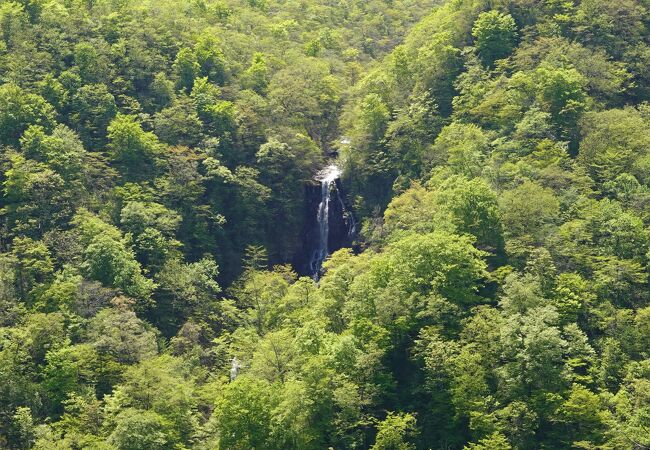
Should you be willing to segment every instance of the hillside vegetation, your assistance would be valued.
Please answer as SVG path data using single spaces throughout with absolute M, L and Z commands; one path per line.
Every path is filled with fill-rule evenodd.
M 649 0 L 246 0 L 23 0 L 0 2 L 0 447 L 14 449 L 235 449 L 512 450 L 543 449 L 638 450 L 650 448 L 650 9 Z M 331 255 L 319 280 L 297 274 L 289 264 L 300 247 L 308 182 L 333 157 L 343 170 L 342 185 L 361 225 L 354 252 L 346 248 Z

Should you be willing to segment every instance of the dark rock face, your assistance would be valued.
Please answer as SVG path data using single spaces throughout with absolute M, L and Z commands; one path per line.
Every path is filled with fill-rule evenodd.
M 322 198 L 322 185 L 316 182 L 305 186 L 305 207 L 304 226 L 301 235 L 301 244 L 294 258 L 293 263 L 295 270 L 301 275 L 318 277 L 313 266 L 314 255 L 320 251 L 320 225 L 318 219 L 318 213 Z M 356 221 L 352 210 L 343 193 L 343 187 L 339 179 L 335 179 L 329 186 L 328 230 L 327 243 L 327 250 L 329 254 L 344 247 L 351 247 L 356 233 Z
M 351 206 L 347 203 L 346 198 L 343 194 L 343 188 L 340 179 L 336 179 L 332 187 L 333 192 L 331 196 L 331 201 L 329 211 L 329 226 L 328 247 L 331 253 L 342 248 L 351 246 L 356 234 L 356 223 Z
M 310 266 L 314 251 L 316 251 L 318 246 L 319 234 L 317 219 L 317 213 L 321 199 L 321 188 L 320 184 L 313 183 L 305 186 L 305 202 L 304 207 L 303 228 L 300 237 L 300 244 L 293 258 L 293 266 L 297 273 L 303 276 L 307 276 L 312 275 Z

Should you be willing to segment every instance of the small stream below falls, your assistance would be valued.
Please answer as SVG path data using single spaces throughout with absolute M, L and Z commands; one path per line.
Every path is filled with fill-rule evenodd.
M 321 276 L 323 263 L 331 253 L 341 248 L 351 246 L 357 230 L 357 225 L 350 207 L 345 201 L 340 180 L 341 171 L 338 166 L 333 164 L 326 167 L 318 173 L 315 180 L 319 183 L 307 186 L 306 222 L 303 234 L 303 245 L 301 261 L 297 262 L 300 271 L 311 276 L 317 281 Z

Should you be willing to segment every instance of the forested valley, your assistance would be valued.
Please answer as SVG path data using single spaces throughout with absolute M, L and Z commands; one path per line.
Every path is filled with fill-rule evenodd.
M 513 450 L 543 449 L 650 450 L 650 0 L 0 0 L 0 448 L 52 450 L 228 450 L 232 449 Z

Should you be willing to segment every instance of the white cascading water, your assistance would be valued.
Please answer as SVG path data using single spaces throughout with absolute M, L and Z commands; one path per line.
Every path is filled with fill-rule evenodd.
M 318 174 L 317 178 L 321 183 L 321 201 L 318 208 L 317 215 L 317 221 L 319 233 L 319 240 L 317 248 L 315 249 L 310 262 L 310 268 L 315 280 L 319 278 L 323 262 L 329 255 L 328 243 L 329 237 L 329 209 L 331 198 L 331 186 L 340 175 L 341 171 L 336 165 L 329 165 Z

